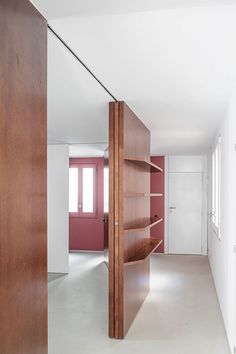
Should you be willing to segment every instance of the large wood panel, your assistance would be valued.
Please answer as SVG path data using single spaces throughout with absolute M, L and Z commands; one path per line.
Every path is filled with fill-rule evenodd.
M 47 95 L 46 89 L 47 47 L 47 24 L 45 20 L 28 0 L 0 0 L 0 148 L 0 297 L 0 353 L 5 354 L 47 354 L 47 273 L 46 180 L 46 165 L 47 107 L 46 101 Z
M 163 220 L 150 220 L 150 172 L 158 172 L 162 170 L 154 164 L 150 163 L 150 132 L 132 111 L 124 102 L 112 102 L 110 106 L 110 139 L 109 143 L 110 149 L 109 153 L 110 183 L 109 230 L 109 255 L 110 325 L 110 336 L 116 338 L 123 338 L 127 332 L 149 291 L 150 265 L 150 255 L 161 243 L 150 239 L 150 228 Z

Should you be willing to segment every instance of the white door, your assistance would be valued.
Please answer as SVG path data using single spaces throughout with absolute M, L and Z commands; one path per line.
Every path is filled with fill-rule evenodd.
M 169 249 L 169 253 L 178 254 L 201 254 L 202 236 L 202 173 L 169 173 Z

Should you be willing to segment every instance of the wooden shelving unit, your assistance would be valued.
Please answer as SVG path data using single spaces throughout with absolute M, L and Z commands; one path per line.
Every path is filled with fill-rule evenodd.
M 151 255 L 163 242 L 160 238 L 150 237 L 150 229 L 164 220 L 160 218 L 150 218 L 150 199 L 163 197 L 163 193 L 150 193 L 150 173 L 163 173 L 163 169 L 151 161 L 150 152 L 150 132 L 130 108 L 123 102 L 111 102 L 109 108 L 109 131 L 109 197 L 110 203 L 109 220 L 109 337 L 120 339 L 124 337 L 149 291 L 150 279 L 150 268 L 148 263 Z
M 154 218 L 155 219 L 150 218 L 143 221 L 132 225 L 126 228 L 124 228 L 124 232 L 127 233 L 131 232 L 144 231 L 151 228 L 152 227 L 163 221 L 163 220 L 161 217 L 160 219 Z
M 124 266 L 129 266 L 138 264 L 143 262 L 161 245 L 162 241 L 161 239 L 155 238 L 152 237 L 145 240 L 145 243 L 144 241 L 141 249 L 137 252 L 135 256 L 129 258 L 124 262 Z
M 163 172 L 163 169 L 153 163 L 149 160 L 144 158 L 132 157 L 127 156 L 123 158 L 125 159 L 124 160 L 134 163 L 144 168 L 149 170 L 149 171 L 153 173 L 156 172 Z
M 141 193 L 129 192 L 131 193 L 124 193 L 124 197 L 161 197 L 164 195 L 161 193 L 143 193 L 139 192 Z

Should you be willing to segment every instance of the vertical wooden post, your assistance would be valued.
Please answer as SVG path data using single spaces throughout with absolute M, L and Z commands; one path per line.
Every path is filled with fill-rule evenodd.
M 47 77 L 47 24 L 45 20 L 28 0 L 0 0 L 0 46 L 1 50 L 0 61 L 0 319 L 0 350 L 2 354 L 47 354 L 47 349 L 47 200 L 46 194 L 47 186 Z

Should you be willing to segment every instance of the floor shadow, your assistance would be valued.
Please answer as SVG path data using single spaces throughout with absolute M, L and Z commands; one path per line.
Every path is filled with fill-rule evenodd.
M 56 280 L 67 275 L 68 274 L 60 273 L 48 273 L 48 282 L 51 282 Z

